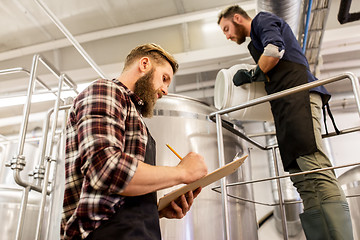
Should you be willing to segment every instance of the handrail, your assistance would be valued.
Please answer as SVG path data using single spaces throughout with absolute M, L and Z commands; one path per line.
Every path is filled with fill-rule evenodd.
M 33 190 L 40 192 L 42 191 L 40 186 L 25 181 L 21 178 L 20 173 L 23 169 L 26 163 L 23 153 L 26 135 L 27 128 L 29 119 L 32 95 L 33 95 L 35 80 L 36 79 L 35 75 L 38 65 L 39 61 L 45 65 L 55 76 L 58 76 L 57 70 L 54 70 L 52 66 L 49 65 L 47 61 L 38 54 L 33 56 L 33 62 L 31 67 L 29 84 L 27 93 L 27 97 L 23 112 L 23 119 L 20 130 L 19 139 L 18 145 L 17 156 L 13 157 L 11 164 L 11 168 L 14 170 L 13 175 L 15 182 L 19 185 L 25 187 L 30 186 L 32 191 Z M 67 79 L 66 84 L 70 87 L 76 87 L 76 84 L 73 84 L 71 80 Z M 75 88 L 74 91 L 77 92 Z
M 258 98 L 242 104 L 224 109 L 214 112 L 209 114 L 210 119 L 214 119 L 215 115 L 218 114 L 222 115 L 231 112 L 253 106 L 263 103 L 268 102 L 292 94 L 302 91 L 308 90 L 312 88 L 338 81 L 343 80 L 349 79 L 351 81 L 355 97 L 356 102 L 359 112 L 360 117 L 360 88 L 359 83 L 356 76 L 350 72 L 346 72 L 348 73 L 341 74 L 337 76 L 308 83 L 291 88 L 275 93 L 262 97 Z
M 207 116 L 214 122 L 216 122 L 215 117 L 217 114 L 221 115 L 229 113 L 235 111 L 243 109 L 270 101 L 293 94 L 298 92 L 307 90 L 323 85 L 335 82 L 337 81 L 349 79 L 351 82 L 356 103 L 358 111 L 360 117 L 360 87 L 357 78 L 353 73 L 347 72 L 348 73 L 341 74 L 337 76 L 308 83 L 275 93 L 255 99 L 254 99 L 242 104 L 224 109 L 211 113 Z M 264 146 L 250 138 L 243 133 L 233 128 L 228 122 L 221 119 L 223 127 L 228 130 L 245 140 L 259 148 L 263 150 L 270 150 L 270 147 Z M 333 137 L 334 132 L 329 134 Z
M 356 163 L 348 164 L 330 167 L 313 170 L 299 172 L 297 173 L 281 175 L 281 176 L 265 178 L 248 181 L 239 182 L 235 183 L 231 183 L 226 185 L 228 187 L 243 185 L 268 181 L 280 179 L 295 176 L 302 175 L 306 174 L 315 173 L 323 171 L 332 170 L 340 168 L 350 167 L 360 165 L 360 161 Z M 220 188 L 218 185 L 217 187 L 213 187 L 212 190 L 216 190 L 216 189 Z
M 22 169 L 23 168 L 20 169 L 18 161 L 17 163 L 16 161 L 17 167 L 12 167 L 14 171 L 13 176 L 16 183 L 21 186 L 25 188 L 29 186 L 31 189 L 41 193 L 42 192 L 42 188 L 38 185 L 24 181 L 21 177 L 20 173 Z M 44 163 L 47 138 L 47 134 L 44 134 L 42 142 L 43 142 L 42 148 L 42 155 L 41 153 L 40 163 Z M 47 115 L 44 127 L 45 127 L 45 129 L 49 130 L 49 123 L 51 114 L 54 112 L 54 108 L 52 108 L 47 112 L 46 116 Z M 70 105 L 59 106 L 59 110 L 66 110 L 68 109 L 72 106 Z M 25 161 L 24 157 L 20 159 L 22 160 L 21 165 L 25 166 Z M 15 164 L 12 160 L 11 165 Z M 51 192 L 47 192 L 48 195 Z
M 1 69 L 0 71 L 0 75 L 19 73 L 23 72 L 29 75 L 30 77 L 31 72 L 28 70 L 22 67 L 15 67 L 17 68 Z M 39 55 L 39 60 L 46 66 L 48 70 L 52 73 L 58 78 L 60 77 L 60 73 L 58 72 L 54 66 L 45 59 Z M 69 76 L 65 75 L 64 81 L 71 89 L 73 91 L 77 94 L 79 93 L 77 90 L 77 86 L 76 84 Z M 56 97 L 56 91 L 54 91 L 48 86 L 40 79 L 36 76 L 35 75 L 35 79 L 39 84 L 41 86 L 49 92 L 54 94 Z
M 354 95 L 358 110 L 359 117 L 360 115 L 360 88 L 358 80 L 353 73 L 348 72 L 343 74 L 333 77 L 327 79 L 319 80 L 298 86 L 249 101 L 245 103 L 235 106 L 217 111 L 210 114 L 208 116 L 212 121 L 216 123 L 218 139 L 219 163 L 219 167 L 222 167 L 224 162 L 224 149 L 222 135 L 222 127 L 230 131 L 245 140 L 263 150 L 273 150 L 274 160 L 276 162 L 276 154 L 275 150 L 276 146 L 263 146 L 237 130 L 232 128 L 231 124 L 221 119 L 221 115 L 231 112 L 243 109 L 283 97 L 302 91 L 308 90 L 312 88 L 338 81 L 346 79 L 349 79 L 352 85 Z M 278 187 L 279 203 L 281 214 L 282 226 L 284 239 L 288 239 L 286 219 L 284 204 L 282 200 L 282 191 L 280 181 L 280 177 L 278 171 L 276 173 L 276 177 L 266 179 L 266 181 L 276 179 Z M 228 231 L 228 223 L 227 225 L 228 214 L 226 202 L 228 194 L 227 193 L 227 186 L 231 186 L 225 184 L 225 180 L 221 180 L 222 211 L 224 222 L 223 226 L 225 235 L 225 239 L 231 239 L 226 234 Z M 308 173 L 328 170 L 333 168 L 324 168 L 322 169 L 298 173 L 297 175 L 307 174 Z M 256 180 L 252 182 L 260 181 L 261 180 Z M 251 183 L 252 181 L 247 182 Z M 358 163 L 354 165 L 360 164 Z
M 43 151 L 39 162 L 40 162 L 38 173 L 36 177 L 40 179 L 39 183 L 33 182 L 29 182 L 21 178 L 20 174 L 26 165 L 25 156 L 23 155 L 26 136 L 30 112 L 32 95 L 33 95 L 35 83 L 37 79 L 36 74 L 38 63 L 41 62 L 55 77 L 59 79 L 58 84 L 58 88 L 56 93 L 50 90 L 52 92 L 57 96 L 55 103 L 54 109 L 50 109 L 47 114 L 47 118 L 45 124 L 45 130 L 48 131 L 51 113 L 56 112 L 52 123 L 51 136 L 51 141 L 48 158 L 51 158 L 52 150 L 56 129 L 58 114 L 59 110 L 67 109 L 71 106 L 62 106 L 66 100 L 61 99 L 61 95 L 63 84 L 65 84 L 69 87 L 76 93 L 79 93 L 76 89 L 76 84 L 68 77 L 64 74 L 59 73 L 53 66 L 38 54 L 33 56 L 33 60 L 30 72 L 30 78 L 25 102 L 23 110 L 23 120 L 20 129 L 17 154 L 10 162 L 10 166 L 13 171 L 13 176 L 16 183 L 24 188 L 24 191 L 21 206 L 18 225 L 16 232 L 16 239 L 20 240 L 21 237 L 29 191 L 32 190 L 42 193 L 39 216 L 36 231 L 36 238 L 40 240 L 41 228 L 41 224 L 45 207 L 46 197 L 52 191 L 47 189 L 51 161 L 48 161 L 45 170 L 44 167 L 44 154 L 46 150 L 47 138 L 47 132 L 44 132 L 43 140 Z M 1 71 L 0 74 L 6 74 L 25 70 L 21 68 L 14 68 Z M 44 174 L 43 183 L 41 180 L 43 173 Z M 45 85 L 48 90 L 49 88 Z
M 30 71 L 26 69 L 21 67 L 17 67 L 17 68 L 4 69 L 0 70 L 0 75 L 7 74 L 22 72 L 24 72 L 28 74 L 29 75 L 30 75 Z M 47 90 L 51 92 L 53 92 L 50 87 L 49 87 L 42 81 L 36 77 L 36 79 L 41 86 Z
M 36 231 L 36 235 L 35 239 L 40 239 L 41 231 L 41 224 L 43 219 L 43 215 L 46 202 L 47 191 L 49 175 L 50 175 L 50 167 L 52 160 L 51 158 L 53 150 L 53 146 L 56 128 L 57 126 L 58 115 L 61 99 L 60 97 L 64 80 L 64 74 L 61 74 L 60 79 L 58 85 L 58 95 L 56 100 L 54 109 L 54 113 L 51 130 L 50 147 L 48 148 L 47 161 L 45 170 L 45 174 L 42 187 L 41 201 L 40 204 L 38 221 Z

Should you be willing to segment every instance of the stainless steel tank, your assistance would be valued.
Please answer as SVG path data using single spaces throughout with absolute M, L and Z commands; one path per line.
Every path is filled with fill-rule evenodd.
M 357 197 L 353 197 L 347 198 L 349 205 L 352 222 L 353 231 L 354 237 L 354 239 L 360 239 L 360 199 L 359 194 L 360 196 L 360 166 L 356 166 L 342 174 L 338 179 L 340 184 L 344 191 L 346 196 L 353 195 L 357 195 Z
M 207 119 L 207 115 L 216 110 L 197 100 L 177 95 L 168 95 L 158 100 L 155 108 L 153 117 L 145 120 L 149 130 L 156 141 L 157 157 L 157 165 L 176 166 L 180 160 L 165 146 L 169 144 L 179 155 L 184 156 L 191 151 L 197 152 L 204 156 L 209 172 L 213 171 L 219 167 L 217 140 L 217 135 L 215 123 Z M 215 186 L 220 186 L 220 181 L 204 188 L 193 204 L 192 208 L 184 218 L 179 220 L 160 219 L 161 229 L 163 239 L 170 240 L 196 240 L 200 239 L 217 240 L 223 239 L 223 219 L 222 212 L 221 195 L 211 189 Z M 258 239 L 257 234 L 257 227 L 255 211 L 255 207 L 253 203 L 236 200 L 228 197 L 229 231 L 231 239 L 241 240 L 244 239 Z M 243 142 L 233 134 L 224 129 L 223 132 L 225 159 L 226 163 L 231 162 L 237 153 L 244 154 Z M 230 175 L 227 179 L 227 183 L 231 183 L 250 179 L 250 162 L 248 158 L 236 173 Z M 251 185 L 242 185 L 228 188 L 228 193 L 240 197 L 248 199 L 253 199 L 253 194 Z M 169 192 L 172 189 L 169 189 L 158 192 L 158 198 Z
M 0 161 L 1 165 L 0 178 L 0 218 L 1 240 L 11 240 L 15 239 L 19 218 L 22 197 L 24 188 L 16 184 L 13 178 L 13 170 L 5 166 L 5 162 L 9 162 L 16 153 L 18 142 L 9 141 L 2 144 L 3 148 L 2 148 Z M 35 239 L 36 221 L 38 216 L 41 194 L 34 191 L 30 191 L 26 208 L 25 218 L 23 228 L 22 240 Z M 20 176 L 24 179 L 29 180 L 29 176 L 27 175 L 34 167 L 34 161 L 37 157 L 39 153 L 38 148 L 39 141 L 32 141 L 24 144 L 24 155 L 27 162 L 25 167 Z
M 16 235 L 16 231 L 18 224 L 21 202 L 23 194 L 23 189 L 19 187 L 8 186 L 4 185 L 0 185 L 0 218 L 1 240 L 14 240 Z M 27 240 L 31 240 L 35 238 L 36 224 L 36 220 L 38 216 L 40 200 L 40 194 L 36 192 L 30 192 L 26 209 L 25 219 L 24 221 L 22 238 L 20 239 Z

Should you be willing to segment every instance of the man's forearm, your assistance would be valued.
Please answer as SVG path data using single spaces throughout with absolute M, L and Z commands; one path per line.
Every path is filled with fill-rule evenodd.
M 261 70 L 265 73 L 269 72 L 272 69 L 276 66 L 280 59 L 278 58 L 267 56 L 261 55 L 261 57 L 259 59 L 258 64 Z

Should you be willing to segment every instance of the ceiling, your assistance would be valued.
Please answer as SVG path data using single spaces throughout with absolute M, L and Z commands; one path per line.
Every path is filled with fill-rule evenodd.
M 34 54 L 40 54 L 60 72 L 64 73 L 81 87 L 101 76 L 113 78 L 120 74 L 125 57 L 131 49 L 140 44 L 151 42 L 157 43 L 173 54 L 180 64 L 180 68 L 170 88 L 170 92 L 197 98 L 212 104 L 214 83 L 217 72 L 223 68 L 227 68 L 239 63 L 253 63 L 245 45 L 240 46 L 226 39 L 216 23 L 218 13 L 225 7 L 232 4 L 239 4 L 253 17 L 257 11 L 257 1 L 207 0 L 150 0 L 146 1 L 130 0 L 2 0 L 0 6 L 0 70 L 16 68 L 31 69 Z M 340 0 L 331 1 L 324 34 L 320 48 L 320 57 L 318 78 L 326 78 L 349 71 L 360 77 L 360 20 L 342 25 L 337 21 Z M 23 72 L 0 75 L 0 100 L 17 95 L 25 95 L 28 87 L 29 75 Z M 14 105 L 10 107 L 0 106 L 0 135 L 14 134 L 19 126 L 23 109 L 23 105 Z M 76 40 L 90 59 L 86 60 L 82 55 L 65 36 L 45 12 L 47 8 Z M 57 82 L 46 68 L 39 66 L 37 76 L 52 89 L 57 88 Z M 329 88 L 333 94 L 348 92 L 350 88 L 343 82 Z M 32 113 L 46 112 L 49 102 L 32 104 Z M 360 12 L 360 1 L 352 1 L 351 12 Z M 88 61 L 95 63 L 95 70 Z

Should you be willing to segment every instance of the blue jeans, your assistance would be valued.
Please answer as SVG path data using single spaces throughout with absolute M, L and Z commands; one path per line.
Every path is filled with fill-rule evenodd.
M 321 203 L 328 202 L 347 202 L 343 191 L 338 183 L 337 179 L 333 170 L 328 170 L 315 173 L 312 173 L 304 175 L 300 175 L 291 177 L 293 184 L 299 193 L 302 200 L 303 200 L 304 210 L 313 209 L 319 209 Z M 314 131 L 318 151 L 312 154 L 301 156 L 296 159 L 299 167 L 298 169 L 290 169 L 289 172 L 294 173 L 324 168 L 333 166 L 323 150 L 321 131 L 321 109 L 322 103 L 321 96 L 316 93 L 310 93 L 310 100 Z

